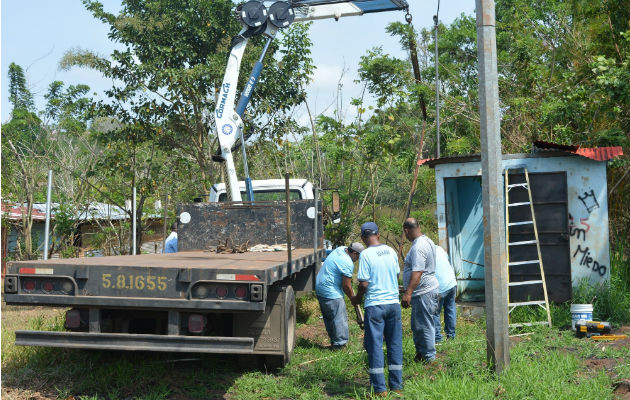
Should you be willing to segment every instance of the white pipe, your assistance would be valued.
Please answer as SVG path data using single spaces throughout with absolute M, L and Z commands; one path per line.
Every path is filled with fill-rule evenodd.
M 50 221 L 51 207 L 51 201 L 52 179 L 52 170 L 48 170 L 48 175 L 47 200 L 46 207 L 45 234 L 44 243 L 44 257 L 43 255 L 44 260 L 48 260 L 49 240 Z
M 133 189 L 132 204 L 132 237 L 133 242 L 132 247 L 133 251 L 132 254 L 136 256 L 136 188 L 134 185 Z

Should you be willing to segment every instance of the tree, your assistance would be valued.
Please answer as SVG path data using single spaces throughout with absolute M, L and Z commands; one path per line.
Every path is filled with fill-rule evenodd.
M 55 217 L 51 235 L 52 242 L 49 248 L 49 256 L 58 251 L 63 256 L 77 256 L 76 242 L 78 228 L 81 222 L 79 216 L 87 212 L 95 192 L 86 180 L 88 172 L 93 169 L 100 152 L 99 145 L 92 137 L 89 130 L 91 99 L 87 97 L 90 88 L 86 85 L 71 85 L 67 87 L 61 81 L 53 81 L 44 97 L 47 101 L 45 108 L 41 113 L 43 120 L 43 126 L 50 136 L 50 164 L 53 171 L 53 197 L 58 205 L 53 209 Z
M 21 246 L 17 246 L 18 257 L 28 259 L 36 257 L 37 253 L 33 246 L 31 234 L 33 222 L 32 213 L 36 196 L 42 194 L 41 189 L 45 186 L 47 171 L 47 157 L 49 153 L 48 135 L 41 125 L 41 121 L 33 111 L 33 97 L 26 85 L 26 80 L 22 68 L 11 62 L 9 69 L 9 99 L 13 107 L 10 121 L 2 125 L 2 181 L 2 192 L 4 197 L 17 200 L 22 209 L 22 220 L 20 234 L 23 244 L 23 255 Z
M 9 80 L 9 100 L 12 104 L 14 108 L 21 109 L 32 110 L 34 106 L 33 96 L 27 87 L 26 80 L 23 69 L 18 65 L 12 62 L 9 66 L 8 76 Z
M 110 100 L 109 104 L 100 103 L 101 108 L 124 123 L 159 126 L 161 134 L 155 138 L 160 147 L 174 156 L 190 158 L 197 164 L 196 176 L 200 178 L 194 183 L 199 192 L 206 192 L 218 175 L 210 160 L 214 140 L 214 121 L 210 116 L 215 107 L 215 96 L 221 85 L 231 38 L 241 29 L 233 11 L 233 2 L 226 0 L 154 0 L 150 1 L 124 0 L 118 16 L 104 11 L 102 4 L 96 1 L 84 0 L 85 7 L 98 19 L 110 26 L 109 38 L 123 47 L 112 53 L 109 60 L 85 50 L 68 51 L 61 62 L 62 69 L 77 66 L 93 68 L 118 83 L 106 92 Z M 266 59 L 266 68 L 244 120 L 246 137 L 274 136 L 273 127 L 287 120 L 287 111 L 302 101 L 306 84 L 312 68 L 308 47 L 310 43 L 306 34 L 307 26 L 295 24 L 286 31 L 283 47 L 275 40 Z M 251 46 L 244 58 L 241 72 L 241 86 L 246 79 L 262 48 L 263 37 L 251 38 Z

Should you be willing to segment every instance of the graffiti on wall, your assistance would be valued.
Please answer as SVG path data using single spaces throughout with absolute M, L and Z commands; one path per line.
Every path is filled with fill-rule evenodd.
M 574 217 L 569 213 L 569 232 L 570 236 L 575 237 L 579 240 L 579 239 L 586 240 L 586 233 L 590 230 L 590 226 L 587 222 L 589 218 L 580 218 L 580 225 L 584 227 L 579 227 L 575 224 Z
M 601 264 L 591 256 L 589 247 L 582 248 L 579 244 L 573 256 L 574 260 L 578 254 L 582 254 L 580 259 L 579 264 L 591 269 L 594 272 L 599 273 L 600 276 L 604 276 L 606 274 L 607 268 L 606 266 Z
M 583 195 L 579 195 L 578 198 L 583 204 L 586 208 L 586 209 L 589 214 L 594 210 L 600 207 L 595 195 L 594 191 L 592 188 L 589 193 L 585 191 Z
M 580 216 L 578 224 L 572 214 L 569 214 L 569 234 L 577 240 L 583 242 L 578 244 L 577 248 L 571 257 L 578 262 L 578 265 L 587 267 L 594 273 L 596 273 L 603 277 L 606 274 L 607 266 L 602 264 L 595 259 L 590 247 L 584 244 L 587 239 L 587 234 L 589 233 L 591 226 L 588 222 L 591 213 L 600 207 L 593 189 L 591 187 L 590 191 L 586 191 L 581 195 L 577 196 L 583 205 L 588 216 L 583 218 Z

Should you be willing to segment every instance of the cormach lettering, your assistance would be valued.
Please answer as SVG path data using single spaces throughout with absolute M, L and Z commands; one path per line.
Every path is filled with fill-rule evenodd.
M 222 90 L 221 99 L 219 105 L 215 113 L 217 118 L 221 118 L 223 114 L 228 95 L 230 86 L 229 82 L 222 85 Z

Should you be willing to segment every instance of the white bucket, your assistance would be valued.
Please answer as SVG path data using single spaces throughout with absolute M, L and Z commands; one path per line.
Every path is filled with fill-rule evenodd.
M 593 308 L 592 304 L 571 304 L 570 308 L 572 319 L 572 328 L 575 332 L 575 325 L 578 320 L 584 320 L 591 321 L 593 313 Z

